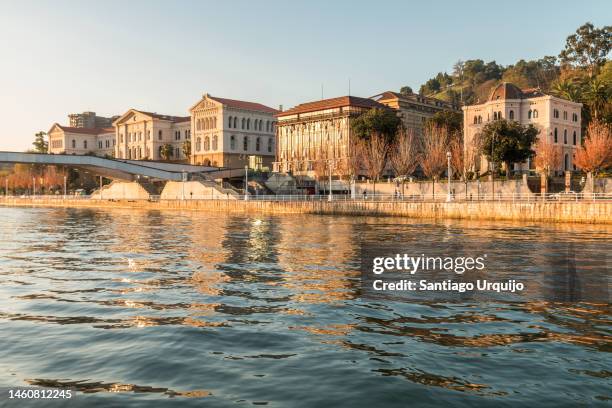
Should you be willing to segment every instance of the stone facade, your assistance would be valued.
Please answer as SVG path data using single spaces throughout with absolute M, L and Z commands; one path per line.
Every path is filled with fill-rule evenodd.
M 438 112 L 448 110 L 460 112 L 456 107 L 447 102 L 417 94 L 403 94 L 390 91 L 387 91 L 370 98 L 395 110 L 400 118 L 405 129 L 413 129 L 418 136 L 422 136 L 425 125 L 427 119 L 432 117 Z
M 274 114 L 279 111 L 258 103 L 215 97 L 205 93 L 202 98 L 190 108 L 191 120 L 191 129 L 193 136 L 191 164 L 208 165 L 217 167 L 242 168 L 246 165 L 253 168 L 268 167 L 272 164 L 275 154 L 275 135 L 276 120 Z
M 278 172 L 290 172 L 295 175 L 314 176 L 317 166 L 321 163 L 330 163 L 335 173 L 351 154 L 350 148 L 353 135 L 351 124 L 353 120 L 364 112 L 372 108 L 387 109 L 387 107 L 371 99 L 351 96 L 345 96 L 312 102 L 304 103 L 277 115 L 278 121 L 277 140 L 277 160 L 273 169 Z
M 165 115 L 131 109 L 114 121 L 117 142 L 116 144 L 115 157 L 122 159 L 143 160 L 164 160 L 162 153 L 163 146 L 170 145 L 173 151 L 168 160 L 179 161 L 184 161 L 188 160 L 183 151 L 184 142 L 191 140 L 190 117 L 184 117 Z
M 510 83 L 503 83 L 495 87 L 487 102 L 482 104 L 463 107 L 464 121 L 464 135 L 466 147 L 472 145 L 475 137 L 481 130 L 483 126 L 493 120 L 504 119 L 517 121 L 522 125 L 532 124 L 540 131 L 538 138 L 546 137 L 549 143 L 560 146 L 562 150 L 561 164 L 557 171 L 570 170 L 575 170 L 573 159 L 574 154 L 581 145 L 581 110 L 582 104 L 573 102 L 543 93 L 537 89 L 526 89 L 522 90 Z M 535 170 L 534 162 L 531 160 L 525 163 L 514 163 L 514 170 L 521 171 Z M 476 169 L 483 173 L 487 171 L 489 164 L 485 158 L 481 158 L 476 164 Z
M 63 126 L 55 123 L 48 132 L 49 142 L 49 153 L 56 154 L 71 154 L 78 155 L 93 154 L 104 157 L 104 156 L 113 157 L 115 145 L 115 132 L 114 128 L 79 128 Z

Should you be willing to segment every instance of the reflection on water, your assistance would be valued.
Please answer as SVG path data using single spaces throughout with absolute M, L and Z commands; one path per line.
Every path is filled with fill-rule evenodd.
M 81 392 L 76 405 L 107 404 L 142 406 L 264 404 L 271 406 L 405 406 L 409 404 L 469 406 L 604 404 L 610 397 L 611 342 L 610 303 L 581 301 L 573 295 L 592 289 L 573 272 L 577 266 L 591 267 L 608 292 L 611 231 L 608 227 L 446 221 L 438 223 L 391 219 L 302 216 L 253 216 L 153 211 L 1 208 L 0 232 L 0 342 L 0 384 L 71 387 Z M 548 292 L 527 302 L 409 302 L 399 299 L 362 298 L 359 267 L 364 224 L 372 225 L 367 240 L 458 252 L 483 245 L 499 262 L 536 275 Z M 577 265 L 556 262 L 555 256 L 570 252 Z

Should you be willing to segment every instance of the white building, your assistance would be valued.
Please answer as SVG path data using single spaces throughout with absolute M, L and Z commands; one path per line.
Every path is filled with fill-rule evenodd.
M 115 128 L 85 128 L 64 126 L 54 123 L 48 132 L 49 142 L 49 153 L 56 154 L 72 154 L 77 155 L 94 154 L 98 156 L 114 156 L 115 142 Z
M 495 87 L 486 103 L 463 107 L 465 145 L 469 146 L 485 124 L 493 120 L 504 119 L 517 121 L 522 125 L 533 124 L 539 131 L 538 138 L 546 137 L 549 143 L 561 146 L 561 166 L 558 170 L 576 170 L 573 161 L 574 154 L 581 144 L 581 104 L 545 94 L 538 89 L 526 89 L 522 90 L 510 83 L 502 83 Z M 524 171 L 535 168 L 533 160 L 527 162 L 514 164 L 514 170 L 520 170 Z M 480 173 L 485 173 L 489 165 L 483 156 L 476 166 Z
M 248 164 L 252 167 L 271 166 L 275 156 L 275 116 L 277 110 L 258 103 L 215 97 L 205 93 L 202 98 L 190 108 L 191 120 L 191 129 L 193 137 L 191 164 L 208 165 L 233 168 L 241 168 Z

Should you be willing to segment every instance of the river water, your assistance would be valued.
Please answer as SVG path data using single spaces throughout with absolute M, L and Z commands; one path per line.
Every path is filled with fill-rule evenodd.
M 263 405 L 272 407 L 543 406 L 609 405 L 612 395 L 612 330 L 609 294 L 612 228 L 594 225 L 565 225 L 338 217 L 306 215 L 274 216 L 168 211 L 25 208 L 0 208 L 0 386 L 71 387 L 79 392 L 69 406 L 244 406 Z M 472 298 L 443 301 L 364 297 L 359 270 L 365 241 L 415 247 L 420 252 L 441 247 L 483 249 L 498 260 L 489 267 L 537 278 L 538 290 L 520 301 L 506 302 Z M 548 259 L 569 254 L 583 275 L 568 278 Z M 52 401 L 20 401 L 18 406 L 52 406 Z

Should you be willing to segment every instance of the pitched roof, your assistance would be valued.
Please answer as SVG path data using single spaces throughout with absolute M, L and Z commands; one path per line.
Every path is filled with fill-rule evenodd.
M 382 93 L 369 98 L 376 101 L 392 99 L 399 99 L 416 102 L 445 107 L 448 108 L 454 108 L 452 103 L 436 98 L 425 96 L 418 94 L 413 93 L 408 95 L 391 91 L 386 91 Z
M 305 103 L 303 103 L 285 111 L 279 113 L 275 116 L 284 116 L 302 113 L 312 112 L 322 110 L 350 106 L 366 108 L 388 109 L 388 107 L 371 99 L 353 96 L 344 96 Z
M 149 112 L 136 109 L 133 110 L 152 117 L 156 119 L 165 120 L 173 122 L 179 122 L 190 121 L 190 116 L 182 117 L 184 116 L 176 116 L 159 114 L 154 112 Z
M 234 108 L 241 109 L 264 112 L 273 114 L 278 113 L 278 110 L 264 105 L 259 103 L 238 100 L 216 97 L 206 94 L 209 98 L 223 104 L 223 105 Z
M 95 135 L 107 133 L 114 133 L 116 129 L 112 128 L 81 128 L 65 126 L 56 123 L 51 127 L 51 131 L 56 126 L 65 132 L 70 133 L 84 134 Z
M 507 82 L 502 83 L 497 85 L 493 90 L 489 98 L 489 101 L 511 99 L 523 99 L 524 96 L 522 91 L 515 85 L 511 83 Z

